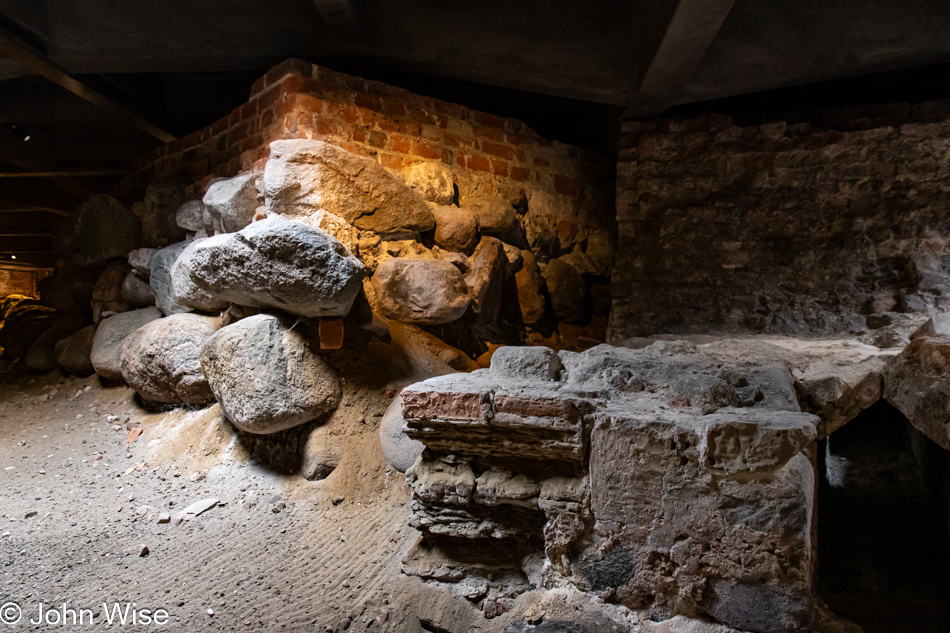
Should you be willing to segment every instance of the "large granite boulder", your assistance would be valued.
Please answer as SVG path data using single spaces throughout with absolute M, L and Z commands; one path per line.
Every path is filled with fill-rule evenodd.
M 321 208 L 343 218 L 358 228 L 385 234 L 412 231 L 428 231 L 436 224 L 425 200 L 402 180 L 388 172 L 375 161 L 322 141 L 302 139 L 275 140 L 270 146 L 271 152 L 264 171 L 264 187 L 265 201 L 268 212 L 293 216 L 308 215 Z
M 95 332 L 94 340 L 91 349 L 91 362 L 95 372 L 104 378 L 112 380 L 122 380 L 122 371 L 121 360 L 124 341 L 130 334 L 146 324 L 162 317 L 161 311 L 154 307 L 149 307 L 142 309 L 121 313 L 102 320 Z
M 67 373 L 83 377 L 93 374 L 95 370 L 90 358 L 94 338 L 97 330 L 95 325 L 90 325 L 73 334 L 60 340 L 55 347 L 55 351 L 57 362 Z
M 203 200 L 211 219 L 214 233 L 231 233 L 239 231 L 249 225 L 253 220 L 258 207 L 262 205 L 261 194 L 262 181 L 260 174 L 243 174 L 230 179 L 220 180 L 212 184 L 204 196 Z
M 171 277 L 171 268 L 183 250 L 188 246 L 189 242 L 183 241 L 157 250 L 153 253 L 149 261 L 149 284 L 155 296 L 155 304 L 165 316 L 190 311 L 193 309 L 179 303 L 174 294 Z
M 203 344 L 220 327 L 220 318 L 187 313 L 182 313 L 152 321 L 132 332 L 123 342 L 121 354 L 121 374 L 124 380 L 147 401 L 157 403 L 186 404 L 199 405 L 213 402 L 214 396 L 202 372 L 199 357 Z
M 469 305 L 471 300 L 465 280 L 457 267 L 447 261 L 436 259 L 416 259 L 396 257 L 383 261 L 378 267 L 372 279 L 380 312 L 388 318 L 407 323 L 435 325 L 450 322 L 462 317 Z
M 218 331 L 205 342 L 200 355 L 201 368 L 228 419 L 242 431 L 259 434 L 273 433 L 300 425 L 315 419 L 337 407 L 343 393 L 336 372 L 311 350 L 300 329 L 294 330 L 284 326 L 277 317 L 262 314 L 245 318 Z
M 246 306 L 278 308 L 287 312 L 307 317 L 326 317 L 343 316 L 348 313 L 360 288 L 363 269 L 361 262 L 350 255 L 339 241 L 322 231 L 279 217 L 270 217 L 254 223 L 237 233 L 220 235 L 204 240 L 197 240 L 181 253 L 171 270 L 173 293 L 183 305 L 196 305 L 205 296 Z

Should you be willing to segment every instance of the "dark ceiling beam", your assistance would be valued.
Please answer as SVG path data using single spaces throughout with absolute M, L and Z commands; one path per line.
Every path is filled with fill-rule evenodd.
M 115 169 L 85 170 L 65 170 L 43 171 L 30 172 L 24 171 L 0 172 L 0 178 L 43 178 L 66 177 L 71 178 L 82 177 L 116 176 L 128 174 L 130 170 L 127 168 L 119 168 Z
M 669 3 L 658 3 L 665 7 L 670 18 L 652 56 L 645 68 L 638 89 L 633 96 L 626 116 L 633 117 L 651 116 L 660 114 L 686 92 L 688 83 L 715 39 L 736 0 L 669 0 L 676 4 L 671 12 Z
M 64 69 L 50 59 L 44 54 L 4 29 L 0 29 L 0 56 L 11 59 L 28 70 L 47 79 L 89 102 L 115 114 L 128 121 L 137 128 L 164 142 L 175 141 L 175 137 L 151 122 L 127 110 L 127 109 L 69 75 Z

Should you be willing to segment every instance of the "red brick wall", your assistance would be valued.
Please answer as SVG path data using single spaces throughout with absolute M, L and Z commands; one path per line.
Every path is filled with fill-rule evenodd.
M 253 84 L 249 102 L 208 127 L 158 148 L 139 160 L 134 173 L 113 190 L 120 197 L 141 193 L 147 183 L 159 176 L 178 174 L 193 180 L 192 198 L 201 195 L 197 185 L 206 175 L 232 176 L 268 157 L 270 141 L 285 138 L 315 138 L 336 144 L 351 151 L 376 158 L 384 166 L 395 170 L 423 160 L 440 160 L 464 175 L 461 195 L 480 194 L 518 198 L 518 192 L 529 187 L 584 201 L 585 206 L 597 205 L 593 214 L 602 216 L 604 222 L 612 223 L 611 186 L 604 180 L 608 170 L 603 155 L 544 139 L 519 121 L 472 110 L 459 105 L 413 94 L 403 89 L 339 73 L 295 59 L 287 59 Z
M 39 280 L 44 278 L 50 274 L 50 270 L 46 269 L 24 269 L 16 267 L 0 267 L 0 296 L 4 296 L 12 294 L 24 295 L 36 298 L 39 296 L 36 287 Z

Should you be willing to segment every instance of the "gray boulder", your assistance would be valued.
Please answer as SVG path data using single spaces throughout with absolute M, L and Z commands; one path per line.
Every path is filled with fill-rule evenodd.
M 202 292 L 221 300 L 246 306 L 275 308 L 306 317 L 326 317 L 343 316 L 348 313 L 360 288 L 363 269 L 361 262 L 350 255 L 339 241 L 324 232 L 299 223 L 275 216 L 254 223 L 235 234 L 225 234 L 194 242 L 180 255 L 171 273 L 174 295 L 184 305 L 196 305 L 196 293 Z
M 258 434 L 273 433 L 300 425 L 315 419 L 337 407 L 343 393 L 337 373 L 309 348 L 300 329 L 292 330 L 284 326 L 277 317 L 263 314 L 249 317 L 221 329 L 206 341 L 200 353 L 201 368 L 228 419 L 242 431 Z
M 121 357 L 124 340 L 134 331 L 148 323 L 161 318 L 163 314 L 155 307 L 141 309 L 122 313 L 103 319 L 95 333 L 91 348 L 91 362 L 95 372 L 104 378 L 112 380 L 122 379 Z
M 550 348 L 538 346 L 527 347 L 517 346 L 505 346 L 496 350 L 491 359 L 490 372 L 500 377 L 511 378 L 518 380 L 542 380 L 549 381 L 558 380 L 563 367 L 560 357 Z
M 204 203 L 200 200 L 192 200 L 182 204 L 176 212 L 176 222 L 178 226 L 186 230 L 196 232 L 205 229 L 204 216 L 206 211 Z
M 128 253 L 127 261 L 136 273 L 146 279 L 150 277 L 150 263 L 152 258 L 158 249 L 150 248 L 139 248 Z
M 181 251 L 172 266 L 169 275 L 171 282 L 171 293 L 175 302 L 184 307 L 207 312 L 218 312 L 225 309 L 229 306 L 229 302 L 217 297 L 214 293 L 196 285 L 189 274 L 181 274 L 181 269 L 175 269 L 179 261 L 188 262 L 194 249 L 208 238 L 201 238 L 192 241 Z
M 183 241 L 155 251 L 149 262 L 150 275 L 149 284 L 155 295 L 155 303 L 165 316 L 192 311 L 190 308 L 179 303 L 174 294 L 171 278 L 171 268 L 182 251 L 188 246 L 188 242 Z
M 270 145 L 271 153 L 264 172 L 264 187 L 265 201 L 268 212 L 293 216 L 308 215 L 321 208 L 343 218 L 358 228 L 385 234 L 412 231 L 427 231 L 434 227 L 434 219 L 424 199 L 401 180 L 387 171 L 375 161 L 321 141 L 302 139 L 277 140 Z
M 121 374 L 124 380 L 147 401 L 158 403 L 181 403 L 199 405 L 214 401 L 214 396 L 202 372 L 199 357 L 202 345 L 220 327 L 220 319 L 213 317 L 184 313 L 154 320 L 139 328 L 126 337 L 121 350 Z
M 128 273 L 122 283 L 121 292 L 121 297 L 122 301 L 134 308 L 146 307 L 155 305 L 156 297 L 154 292 L 148 282 L 133 271 Z
M 383 454 L 390 465 L 399 472 L 404 473 L 411 467 L 422 453 L 425 447 L 423 443 L 410 438 L 403 432 L 404 422 L 402 411 L 401 399 L 397 396 L 392 402 L 381 420 L 379 433 Z
M 67 373 L 83 377 L 89 376 L 95 372 L 90 356 L 94 338 L 97 330 L 95 325 L 89 325 L 81 330 L 59 341 L 55 347 L 55 351 L 57 362 Z
M 203 200 L 211 219 L 211 223 L 214 233 L 231 233 L 239 231 L 251 223 L 257 209 L 261 204 L 260 196 L 261 178 L 260 174 L 246 174 L 216 182 L 210 186 Z
M 96 262 L 105 262 L 112 259 L 123 257 L 130 251 L 137 247 L 141 233 L 138 219 L 117 199 L 107 194 L 93 194 L 75 211 L 78 218 L 78 239 L 81 253 L 90 260 Z
M 458 268 L 445 260 L 429 259 L 390 258 L 379 265 L 372 279 L 380 311 L 385 317 L 406 323 L 425 324 L 441 324 L 456 320 L 464 314 L 470 303 L 469 290 Z

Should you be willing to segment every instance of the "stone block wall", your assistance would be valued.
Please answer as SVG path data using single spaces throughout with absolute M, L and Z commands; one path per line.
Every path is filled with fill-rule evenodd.
M 618 256 L 612 279 L 614 301 L 608 337 L 613 341 L 661 333 L 759 332 L 813 335 L 848 333 L 886 344 L 876 332 L 934 309 L 947 309 L 950 273 L 950 102 L 879 107 L 876 113 L 814 112 L 800 116 L 805 122 L 740 125 L 723 115 L 623 123 L 617 182 Z

